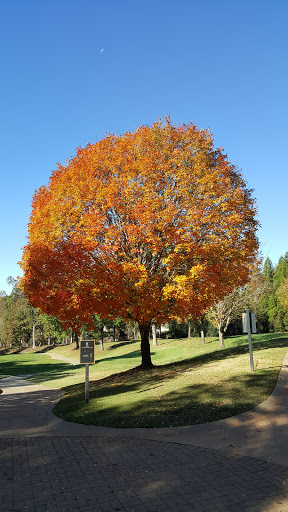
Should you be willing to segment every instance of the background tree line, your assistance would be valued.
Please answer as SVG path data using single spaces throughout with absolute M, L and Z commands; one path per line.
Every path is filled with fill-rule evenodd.
M 157 332 L 158 336 L 174 338 L 201 336 L 204 342 L 204 336 L 215 336 L 219 335 L 220 345 L 224 347 L 224 336 L 240 334 L 242 330 L 242 314 L 248 306 L 256 315 L 258 332 L 288 332 L 288 251 L 284 256 L 280 257 L 278 263 L 274 268 L 270 257 L 266 259 L 262 269 L 255 271 L 247 285 L 236 289 L 221 301 L 216 303 L 199 319 L 188 318 L 185 322 L 170 321 L 165 327 L 158 326 Z M 77 337 L 72 331 L 63 329 L 61 323 L 54 316 L 41 313 L 40 309 L 32 307 L 17 286 L 17 281 L 11 277 L 6 280 L 13 288 L 11 293 L 8 297 L 5 292 L 0 292 L 0 343 L 2 347 L 18 346 L 49 345 L 66 342 L 78 341 Z M 139 338 L 139 330 L 136 322 L 125 323 L 119 318 L 116 322 L 105 321 L 98 315 L 94 315 L 94 321 L 95 329 L 90 333 L 94 338 L 98 338 L 102 349 L 104 340 L 107 336 L 110 340 L 133 339 Z M 83 335 L 86 329 L 83 325 Z
M 17 347 L 25 348 L 29 346 L 55 345 L 57 343 L 69 343 L 75 342 L 78 349 L 78 336 L 71 329 L 65 330 L 60 322 L 55 316 L 42 313 L 39 308 L 34 308 L 29 304 L 27 299 L 19 289 L 18 284 L 16 279 L 9 277 L 6 282 L 14 288 L 9 296 L 4 292 L 0 290 L 0 345 L 2 348 Z M 126 333 L 131 338 L 138 335 L 136 326 L 125 324 L 120 318 L 113 322 L 109 320 L 105 321 L 98 315 L 93 315 L 94 330 L 89 330 L 90 335 L 94 338 L 99 340 L 101 349 L 104 349 L 103 342 L 105 337 L 116 341 L 122 338 L 126 337 Z M 81 334 L 85 336 L 87 326 L 83 325 Z
M 42 314 L 38 308 L 33 308 L 28 302 L 27 298 L 22 294 L 17 285 L 17 281 L 11 277 L 7 279 L 9 284 L 13 286 L 11 294 L 8 297 L 5 292 L 0 292 L 0 342 L 2 347 L 20 346 L 24 348 L 30 345 L 51 345 L 57 342 L 61 342 L 65 339 L 71 338 L 72 332 L 64 331 L 61 326 L 60 322 L 54 317 L 46 314 Z

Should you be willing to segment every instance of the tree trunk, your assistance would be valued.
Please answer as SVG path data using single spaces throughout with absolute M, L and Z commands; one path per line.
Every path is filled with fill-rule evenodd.
M 152 326 L 152 334 L 153 342 L 153 346 L 157 346 L 157 337 L 156 328 L 156 324 L 153 323 Z
M 133 338 L 133 326 L 130 320 L 128 323 L 127 321 L 127 336 L 129 340 L 132 340 Z
M 141 368 L 147 370 L 145 369 L 150 369 L 154 367 L 151 360 L 150 346 L 149 339 L 150 323 L 144 323 L 140 324 L 139 322 L 139 329 L 141 337 L 141 353 L 142 359 Z
M 204 324 L 204 320 L 202 316 L 201 318 L 201 322 L 200 320 L 201 328 L 201 340 L 204 345 L 205 343 L 205 337 Z
M 75 340 L 76 346 L 76 350 L 80 349 L 79 348 L 79 339 L 77 333 L 74 333 Z
M 191 338 L 191 320 L 189 319 L 187 320 L 188 328 L 188 338 Z
M 224 337 L 224 333 L 223 331 L 219 329 L 219 336 L 220 348 L 225 348 Z
M 205 344 L 205 334 L 203 329 L 201 327 L 201 338 L 202 344 Z
M 35 323 L 33 320 L 32 335 L 32 348 L 35 348 L 36 344 L 35 346 Z
M 103 328 L 100 328 L 101 339 L 100 340 L 100 351 L 104 351 L 104 341 L 103 336 L 104 338 L 103 333 Z M 114 340 L 115 342 L 115 337 Z
M 138 340 L 139 339 L 138 334 L 138 327 L 136 323 L 134 325 L 134 340 Z

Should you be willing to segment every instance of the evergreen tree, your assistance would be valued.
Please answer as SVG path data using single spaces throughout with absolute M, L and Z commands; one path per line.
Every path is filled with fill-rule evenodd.
M 271 289 L 268 299 L 264 297 L 263 300 L 266 306 L 266 310 L 269 324 L 269 330 L 276 332 L 288 331 L 288 311 L 282 303 L 281 303 L 278 290 L 280 290 L 282 285 L 288 277 L 288 251 L 285 255 L 280 257 L 278 263 L 273 272 L 273 275 Z
M 0 346 L 4 346 L 2 335 L 3 321 L 5 310 L 5 302 L 7 297 L 5 292 L 0 292 Z
M 274 328 L 273 323 L 273 313 L 271 312 L 274 307 L 274 293 L 273 282 L 274 268 L 272 262 L 270 258 L 266 258 L 263 268 L 263 276 L 265 280 L 266 286 L 266 290 L 261 299 L 260 304 L 261 309 L 261 313 L 257 319 L 257 326 L 261 332 L 273 332 Z
M 286 277 L 280 285 L 277 291 L 278 296 L 281 303 L 285 310 L 288 310 L 288 278 Z
M 263 275 L 267 283 L 268 284 L 272 285 L 273 283 L 273 278 L 274 270 L 272 262 L 270 258 L 268 257 L 267 257 L 264 263 L 263 270 Z
M 273 280 L 273 285 L 275 290 L 277 290 L 286 277 L 288 277 L 288 252 L 286 252 L 285 257 L 281 256 L 276 267 L 274 271 Z

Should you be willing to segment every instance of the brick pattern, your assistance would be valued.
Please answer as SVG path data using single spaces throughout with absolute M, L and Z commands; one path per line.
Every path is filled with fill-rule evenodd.
M 249 457 L 233 456 L 214 450 L 163 442 L 123 438 L 61 437 L 39 437 L 16 439 L 0 439 L 0 512 L 79 512 L 210 512 L 288 512 L 288 468 Z

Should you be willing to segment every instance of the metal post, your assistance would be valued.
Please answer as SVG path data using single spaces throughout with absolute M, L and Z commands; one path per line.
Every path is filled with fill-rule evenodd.
M 88 403 L 89 401 L 89 364 L 85 364 L 85 402 Z
M 33 317 L 33 321 L 32 336 L 32 347 L 35 348 L 35 324 L 34 315 Z
M 248 317 L 248 336 L 249 344 L 250 362 L 250 369 L 253 374 L 254 372 L 253 353 L 252 343 L 251 328 L 251 315 L 248 307 L 246 313 Z

